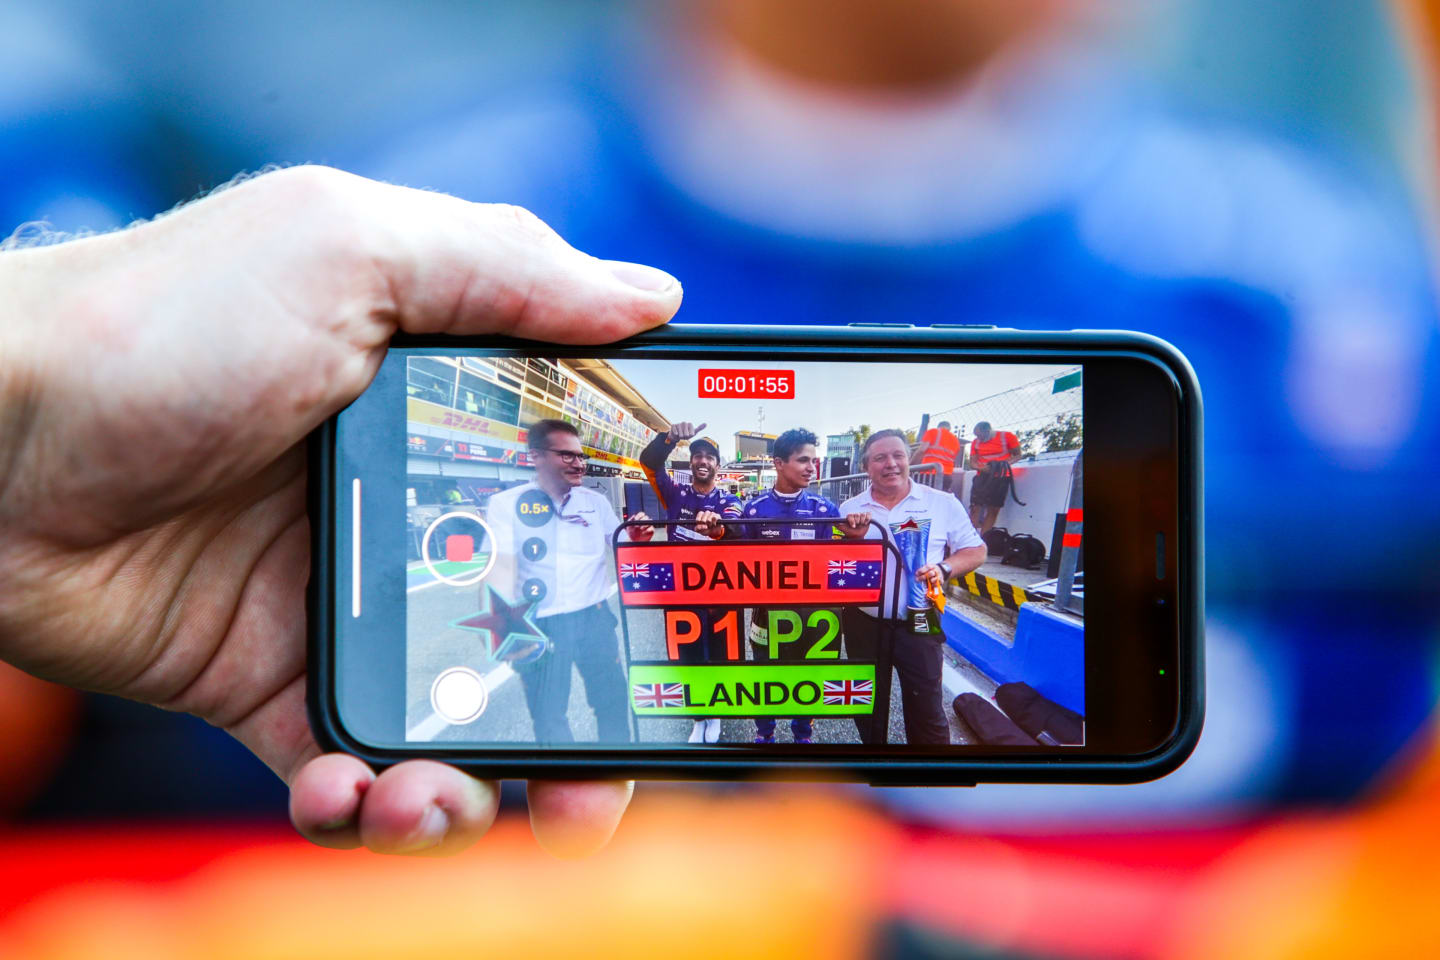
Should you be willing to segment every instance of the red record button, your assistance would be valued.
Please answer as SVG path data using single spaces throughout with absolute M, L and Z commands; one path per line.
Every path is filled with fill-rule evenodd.
M 716 369 L 699 369 L 697 390 L 699 398 L 779 399 L 794 399 L 795 391 L 794 370 Z

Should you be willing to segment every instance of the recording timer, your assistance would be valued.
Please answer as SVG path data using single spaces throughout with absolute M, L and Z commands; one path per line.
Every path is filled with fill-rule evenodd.
M 699 369 L 698 373 L 697 396 L 703 398 L 762 399 L 795 399 L 794 370 Z

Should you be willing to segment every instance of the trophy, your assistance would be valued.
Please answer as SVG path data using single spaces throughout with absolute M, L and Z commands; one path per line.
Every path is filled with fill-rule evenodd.
M 940 632 L 939 616 L 926 584 L 915 579 L 915 572 L 925 566 L 931 525 L 931 519 L 917 520 L 912 517 L 902 522 L 889 524 L 893 539 L 903 561 L 907 606 L 906 618 L 912 632 L 918 634 L 935 634 Z

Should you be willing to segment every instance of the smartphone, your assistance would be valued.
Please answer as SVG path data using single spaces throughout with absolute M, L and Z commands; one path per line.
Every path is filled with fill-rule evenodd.
M 1137 782 L 1169 773 L 1193 750 L 1203 720 L 1201 398 L 1190 364 L 1171 346 L 1145 334 L 1105 331 L 1033 332 L 964 325 L 867 324 L 845 327 L 669 326 L 614 345 L 574 347 L 497 338 L 397 337 L 370 388 L 311 437 L 310 717 L 319 742 L 383 766 L 418 756 L 443 760 L 488 777 L 733 779 L 751 777 L 846 779 L 877 784 L 973 784 L 984 781 Z

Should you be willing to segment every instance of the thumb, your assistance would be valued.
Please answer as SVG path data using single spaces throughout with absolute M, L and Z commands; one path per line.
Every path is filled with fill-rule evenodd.
M 677 312 L 682 296 L 680 284 L 666 272 L 641 264 L 598 259 L 575 249 L 535 215 L 520 207 L 503 204 L 479 204 L 441 195 L 357 179 L 378 196 L 372 208 L 389 229 L 391 254 L 381 260 L 394 301 L 394 319 L 405 332 L 461 334 L 498 333 L 529 339 L 578 344 L 610 342 L 665 323 Z

